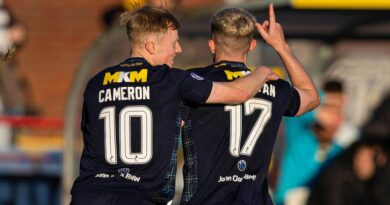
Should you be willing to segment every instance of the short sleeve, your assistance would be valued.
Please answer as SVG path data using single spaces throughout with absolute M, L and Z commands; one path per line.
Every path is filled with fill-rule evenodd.
M 298 111 L 299 111 L 300 105 L 300 96 L 297 90 L 293 87 L 289 85 L 288 88 L 288 94 L 289 98 L 287 106 L 285 110 L 284 116 L 295 116 Z
M 205 103 L 209 96 L 211 92 L 212 86 L 212 81 L 210 81 L 192 72 L 176 69 L 172 69 L 171 71 L 174 78 L 177 84 L 180 95 L 182 99 L 191 102 L 198 104 L 202 104 Z

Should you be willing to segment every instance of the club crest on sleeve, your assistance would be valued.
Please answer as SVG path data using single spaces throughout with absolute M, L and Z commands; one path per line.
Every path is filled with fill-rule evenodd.
M 191 73 L 191 77 L 195 79 L 200 81 L 203 80 L 204 80 L 204 78 L 194 73 Z

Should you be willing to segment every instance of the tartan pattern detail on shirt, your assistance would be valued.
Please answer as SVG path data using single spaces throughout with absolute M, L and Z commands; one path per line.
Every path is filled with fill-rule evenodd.
M 195 193 L 197 189 L 198 184 L 197 167 L 197 156 L 195 150 L 195 142 L 192 136 L 189 135 L 189 129 L 190 131 L 192 127 L 191 124 L 191 120 L 188 120 L 185 125 L 182 132 L 183 149 L 184 155 L 184 164 L 183 168 L 184 182 L 184 187 L 181 199 L 181 204 L 187 204 L 191 199 Z
M 182 119 L 180 115 L 178 115 L 176 119 L 176 127 L 177 131 L 174 137 L 174 142 L 175 144 L 174 149 L 172 153 L 170 167 L 169 171 L 166 173 L 165 178 L 165 185 L 162 190 L 164 194 L 166 197 L 171 199 L 174 197 L 175 191 L 175 184 L 177 168 L 177 153 L 179 137 L 181 132 L 181 123 Z

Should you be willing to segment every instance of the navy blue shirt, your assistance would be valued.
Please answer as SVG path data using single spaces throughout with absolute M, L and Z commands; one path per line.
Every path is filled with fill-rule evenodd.
M 176 69 L 170 69 L 167 65 L 153 66 L 148 63 L 142 58 L 130 58 L 115 66 L 107 68 L 97 74 L 88 82 L 84 95 L 81 128 L 83 133 L 84 145 L 80 165 L 80 175 L 76 180 L 72 189 L 72 193 L 97 191 L 104 193 L 112 193 L 121 192 L 144 197 L 152 201 L 165 203 L 173 198 L 174 192 L 174 183 L 176 167 L 176 158 L 177 142 L 181 119 L 179 115 L 181 100 L 187 100 L 197 103 L 205 103 L 212 89 L 212 82 L 204 79 L 192 73 Z
M 184 174 L 185 182 L 184 193 L 182 197 L 182 203 L 191 202 L 188 204 L 255 204 L 259 205 L 266 204 L 272 204 L 268 191 L 267 173 L 278 129 L 283 115 L 294 116 L 298 111 L 300 104 L 299 93 L 285 80 L 268 81 L 252 99 L 240 105 L 196 105 L 188 102 L 190 108 L 183 134 L 183 139 L 185 158 Z M 250 70 L 242 63 L 225 61 L 203 68 L 191 69 L 191 71 L 207 79 L 215 81 L 230 81 L 248 74 Z

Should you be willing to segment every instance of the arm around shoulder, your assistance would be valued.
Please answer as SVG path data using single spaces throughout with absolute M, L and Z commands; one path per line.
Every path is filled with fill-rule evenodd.
M 254 96 L 261 88 L 267 80 L 276 80 L 279 78 L 270 68 L 262 66 L 254 70 L 248 75 L 230 82 L 213 82 L 212 90 L 209 97 L 205 103 L 228 103 L 235 104 L 242 103 Z

